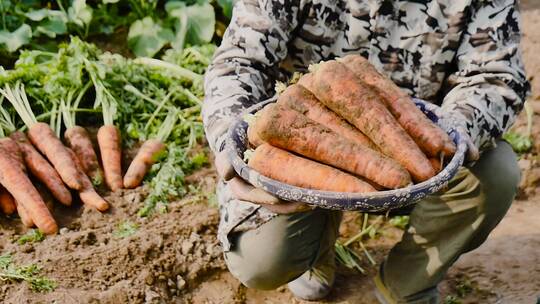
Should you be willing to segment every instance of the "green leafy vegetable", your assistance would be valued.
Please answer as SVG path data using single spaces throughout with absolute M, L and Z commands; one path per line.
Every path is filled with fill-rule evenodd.
M 13 52 L 17 50 L 21 47 L 29 42 L 32 36 L 32 30 L 30 26 L 26 24 L 22 24 L 19 28 L 12 32 L 6 31 L 7 30 L 0 31 L 0 44 L 4 45 L 8 52 Z
M 36 229 L 31 229 L 24 235 L 20 237 L 17 241 L 18 244 L 22 245 L 28 243 L 34 243 L 43 241 L 45 238 L 45 236 L 40 230 Z
M 533 143 L 532 138 L 529 136 L 513 132 L 509 132 L 505 134 L 504 133 L 503 137 L 512 147 L 515 152 L 518 153 L 524 153 L 528 152 L 532 149 Z
M 168 43 L 174 39 L 174 34 L 169 28 L 164 28 L 150 17 L 145 17 L 144 19 L 135 21 L 130 28 L 128 36 L 128 45 L 133 52 L 138 56 L 152 57 L 164 47 Z
M 12 257 L 8 254 L 0 256 L 0 280 L 19 281 L 25 281 L 33 291 L 40 292 L 46 292 L 53 291 L 57 285 L 55 281 L 39 275 L 41 268 L 35 264 L 32 264 L 24 266 L 17 266 L 13 264 Z
M 400 229 L 404 230 L 407 226 L 409 223 L 409 216 L 393 216 L 389 221 L 390 225 L 391 225 Z

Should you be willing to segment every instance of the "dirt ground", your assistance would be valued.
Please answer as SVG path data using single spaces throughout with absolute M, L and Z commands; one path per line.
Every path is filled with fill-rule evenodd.
M 43 267 L 42 274 L 57 281 L 58 287 L 53 292 L 41 293 L 32 292 L 24 282 L 0 282 L 0 302 L 5 303 L 298 303 L 284 287 L 274 291 L 262 292 L 245 288 L 227 272 L 221 254 L 221 250 L 215 236 L 218 222 L 218 210 L 209 205 L 204 196 L 194 195 L 170 204 L 168 213 L 144 219 L 136 215 L 145 189 L 120 192 L 108 198 L 114 206 L 111 211 L 103 215 L 91 210 L 56 207 L 55 212 L 62 228 L 59 235 L 48 237 L 41 243 L 18 245 L 15 241 L 25 232 L 17 220 L 0 218 L 0 253 L 12 253 L 15 262 L 20 265 L 35 263 Z M 540 181 L 540 166 L 537 156 L 540 149 L 540 75 L 540 58 L 537 53 L 540 48 L 540 0 L 522 1 L 524 34 L 523 49 L 529 76 L 533 85 L 533 94 L 530 101 L 536 113 L 533 131 L 536 141 L 533 152 L 519 160 L 523 170 L 523 180 L 519 197 L 503 220 L 484 245 L 477 250 L 461 257 L 439 288 L 447 303 L 535 303 L 540 296 L 540 221 L 536 220 L 540 212 L 540 192 L 536 192 Z M 335 288 L 325 303 L 350 303 L 367 304 L 376 303 L 372 295 L 371 279 L 376 269 L 362 256 L 361 266 L 367 270 L 367 275 L 340 267 Z M 388 251 L 400 238 L 401 230 L 386 225 L 382 237 L 367 241 L 365 245 L 379 263 Z M 359 230 L 359 214 L 347 213 L 341 230 L 343 238 L 350 236 Z M 197 180 L 208 192 L 215 178 L 212 169 L 204 169 L 190 180 Z M 116 234 L 119 225 L 127 221 L 136 224 L 133 234 L 122 237 Z M 518 130 L 524 129 L 525 119 L 523 114 L 516 126 Z

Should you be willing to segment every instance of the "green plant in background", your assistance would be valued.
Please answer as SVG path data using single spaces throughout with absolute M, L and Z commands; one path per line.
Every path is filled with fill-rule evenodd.
M 526 133 L 522 134 L 515 132 L 511 131 L 504 134 L 503 137 L 512 147 L 515 152 L 520 154 L 529 152 L 533 148 L 532 128 L 534 112 L 530 105 L 528 101 L 527 101 L 524 106 L 527 119 L 527 126 Z
M 53 291 L 57 285 L 55 281 L 45 277 L 39 275 L 41 269 L 38 265 L 34 264 L 30 264 L 25 266 L 18 266 L 13 263 L 11 255 L 5 254 L 0 256 L 0 280 L 19 281 L 23 281 L 29 284 L 30 289 L 37 292 L 46 292 Z
M 165 6 L 166 15 L 163 19 L 158 19 L 151 16 L 147 16 L 142 19 L 135 21 L 130 27 L 128 37 L 128 45 L 135 55 L 143 57 L 152 57 L 162 49 L 165 45 L 169 45 L 174 49 L 181 51 L 185 45 L 196 45 L 208 43 L 212 40 L 215 28 L 215 17 L 214 8 L 207 2 L 195 3 L 187 6 L 185 2 L 177 1 L 168 1 Z
M 200 45 L 211 42 L 215 34 L 217 21 L 220 28 L 225 27 L 231 15 L 233 2 L 229 0 L 220 0 L 215 3 L 207 0 L 189 1 L 170 0 L 166 1 L 114 0 L 89 1 L 83 0 L 61 0 L 51 1 L 29 0 L 20 1 L 10 0 L 0 0 L 0 53 L 13 59 L 13 54 L 22 48 L 52 51 L 56 51 L 58 42 L 65 40 L 72 34 L 85 39 L 102 41 L 102 35 L 115 35 L 128 30 L 126 42 L 129 48 L 136 56 L 153 57 L 164 48 L 169 47 L 180 51 L 187 46 Z
M 119 224 L 113 233 L 113 235 L 117 238 L 125 238 L 132 235 L 136 233 L 139 228 L 140 227 L 136 224 L 129 221 L 124 221 Z
M 400 229 L 405 230 L 405 229 L 409 223 L 410 216 L 395 216 L 391 218 L 390 217 L 389 224 L 395 227 Z

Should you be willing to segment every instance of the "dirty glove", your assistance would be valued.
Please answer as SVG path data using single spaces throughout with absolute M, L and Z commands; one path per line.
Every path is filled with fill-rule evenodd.
M 467 124 L 467 120 L 463 114 L 458 111 L 454 110 L 446 110 L 439 108 L 435 110 L 435 112 L 439 118 L 438 124 L 445 130 L 452 128 L 455 128 L 458 132 L 467 145 L 467 149 L 465 157 L 465 166 L 470 166 L 479 159 L 480 155 L 479 150 L 474 143 L 468 131 Z
M 215 164 L 218 174 L 229 186 L 234 197 L 239 200 L 246 201 L 259 205 L 275 213 L 282 214 L 287 214 L 311 210 L 314 208 L 306 204 L 298 202 L 292 202 L 284 201 L 259 188 L 257 188 L 246 182 L 236 174 L 228 159 L 225 151 L 217 153 L 215 160 Z

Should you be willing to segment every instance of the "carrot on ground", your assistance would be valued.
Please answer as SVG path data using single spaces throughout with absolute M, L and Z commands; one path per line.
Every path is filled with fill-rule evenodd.
M 0 175 L 0 182 L 14 198 L 18 202 L 20 203 L 27 212 L 29 217 L 44 234 L 53 234 L 58 231 L 58 227 L 55 221 L 41 197 L 39 193 L 33 185 L 29 178 L 21 168 L 20 164 L 17 164 L 14 157 L 10 157 L 4 153 L 0 153 L 0 168 L 2 168 Z M 2 145 L 0 139 L 0 151 Z
M 294 152 L 306 157 L 369 179 L 382 186 L 393 189 L 403 187 L 411 183 L 410 174 L 395 161 L 388 157 L 363 145 L 358 144 L 337 134 L 328 128 L 310 119 L 298 112 L 277 104 L 271 104 L 262 110 L 254 125 L 260 137 L 270 145 Z
M 27 210 L 21 204 L 16 201 L 15 200 L 16 208 L 17 212 L 24 226 L 28 228 L 31 228 L 35 226 L 34 222 L 30 216 Z
M 0 209 L 4 214 L 9 215 L 13 214 L 16 210 L 16 207 L 15 202 L 12 196 L 4 187 L 0 185 Z
M 70 156 L 76 164 L 77 169 L 80 173 L 82 177 L 83 188 L 79 192 L 79 196 L 83 204 L 87 205 L 96 209 L 101 212 L 103 212 L 109 209 L 109 203 L 102 198 L 95 190 L 91 181 L 87 175 L 82 171 L 82 166 L 78 160 L 76 155 L 72 150 L 68 149 Z
M 160 127 L 159 132 L 156 134 L 155 138 L 147 140 L 141 147 L 129 167 L 124 177 L 123 182 L 124 187 L 130 189 L 135 188 L 141 184 L 145 175 L 147 174 L 150 169 L 166 151 L 166 146 L 164 143 L 171 133 L 178 118 L 178 110 L 174 109 L 169 109 L 169 112 Z
M 98 131 L 98 135 L 97 135 L 102 161 L 105 176 L 105 180 L 108 186 L 113 192 L 123 188 L 123 184 L 121 162 L 121 138 L 120 131 L 113 125 L 103 125 Z
M 84 172 L 92 181 L 95 186 L 100 185 L 103 180 L 103 175 L 89 134 L 86 129 L 80 126 L 76 125 L 76 114 L 75 114 L 80 102 L 88 87 L 88 85 L 82 89 L 77 98 L 76 97 L 73 101 L 72 94 L 68 94 L 68 98 L 66 100 L 62 100 L 60 107 L 65 127 L 64 136 L 67 146 L 75 152 Z
M 435 173 L 429 161 L 414 141 L 400 125 L 381 101 L 379 96 L 370 88 L 362 83 L 356 78 L 351 76 L 351 72 L 344 64 L 332 60 L 317 65 L 312 72 L 312 82 L 299 80 L 299 84 L 304 86 L 313 93 L 324 104 L 368 136 L 379 148 L 385 154 L 395 160 L 408 170 L 415 181 L 420 182 L 431 178 Z
M 135 188 L 141 184 L 144 177 L 151 167 L 157 160 L 162 153 L 166 150 L 166 146 L 159 140 L 155 139 L 150 139 L 145 142 L 141 147 L 136 156 L 133 160 L 127 171 L 126 175 L 124 177 L 124 187 L 128 189 Z
M 51 191 L 52 195 L 61 203 L 67 206 L 70 206 L 72 202 L 72 197 L 70 191 L 65 186 L 61 178 L 56 171 L 50 164 L 35 148 L 29 141 L 24 133 L 18 131 L 11 134 L 10 137 L 15 141 L 16 141 L 21 150 L 25 163 L 30 172 Z
M 366 59 L 359 55 L 349 55 L 337 60 L 343 63 L 364 83 L 375 89 L 383 99 L 387 107 L 396 118 L 401 125 L 410 135 L 425 153 L 429 156 L 437 156 L 442 153 L 447 156 L 454 155 L 456 147 L 449 136 L 422 113 L 414 104 L 410 97 L 391 80 L 380 73 Z
M 256 148 L 254 153 L 250 157 L 248 165 L 263 175 L 276 180 L 292 185 L 305 188 L 328 191 L 361 193 L 377 191 L 372 186 L 356 177 L 329 166 L 298 156 L 284 150 L 272 146 L 268 144 L 263 144 Z
M 26 95 L 24 88 L 21 84 L 17 84 L 12 90 L 7 84 L 4 90 L 0 90 L 0 92 L 13 106 L 29 130 L 28 137 L 34 146 L 46 156 L 67 186 L 78 191 L 81 187 L 80 177 L 75 169 L 75 165 L 69 156 L 66 148 L 54 133 L 50 126 L 44 123 L 37 122 L 35 117 L 31 110 L 30 104 Z
M 94 185 L 101 185 L 103 178 L 100 166 L 88 132 L 82 127 L 78 126 L 74 126 L 65 130 L 64 136 L 66 140 L 67 146 L 73 150 L 77 156 L 77 158 L 80 162 L 83 170 L 91 179 Z
M 345 137 L 359 144 L 365 145 L 376 150 L 376 146 L 371 140 L 352 125 L 322 104 L 312 93 L 302 86 L 298 84 L 293 84 L 283 91 L 279 96 L 278 103 L 301 113 L 311 119 L 327 127 L 340 135 Z

